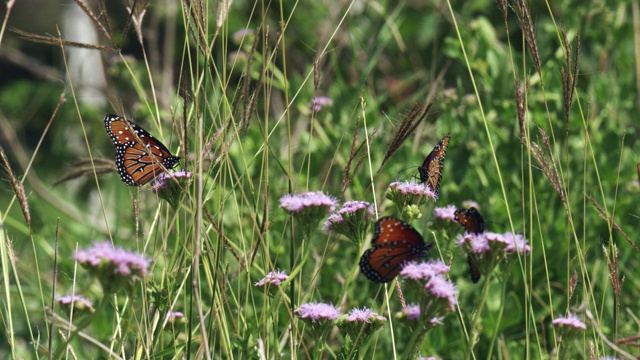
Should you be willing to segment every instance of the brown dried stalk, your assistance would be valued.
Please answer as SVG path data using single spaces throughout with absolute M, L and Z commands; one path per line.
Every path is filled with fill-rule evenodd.
M 525 40 L 529 48 L 534 65 L 536 67 L 537 71 L 540 76 L 540 81 L 542 81 L 541 65 L 537 45 L 534 28 L 527 5 L 525 0 L 516 0 L 513 7 L 517 16 L 519 24 L 522 29 L 525 36 Z
M 355 175 L 362 164 L 364 160 L 368 154 L 368 150 L 360 151 L 365 147 L 367 140 L 366 138 L 361 141 L 359 145 L 356 146 L 357 142 L 357 138 L 360 130 L 360 122 L 361 120 L 359 116 L 356 121 L 356 125 L 353 136 L 349 158 L 346 165 L 345 164 L 343 179 L 342 183 L 341 194 L 343 194 L 354 179 Z M 369 139 L 373 139 L 376 134 L 378 129 L 375 127 L 369 136 Z M 352 165 L 358 153 L 361 155 L 359 156 L 355 166 Z
M 426 117 L 433 103 L 429 103 L 425 105 L 418 105 L 417 102 L 404 118 L 392 140 L 380 166 L 380 170 L 386 162 L 397 150 L 414 132 L 417 127 Z
M 107 51 L 112 52 L 118 52 L 119 50 L 108 46 L 98 45 L 62 40 L 57 37 L 52 36 L 48 35 L 39 35 L 27 32 L 14 28 L 9 29 L 15 33 L 19 35 L 24 39 L 32 42 L 49 44 L 52 45 L 58 45 L 62 44 L 63 46 L 83 48 L 99 50 Z
M 561 68 L 562 87 L 566 121 L 568 124 L 570 109 L 574 99 L 575 89 L 577 84 L 580 46 L 580 39 L 578 34 L 576 38 L 576 51 L 572 62 L 571 52 L 571 48 L 569 45 L 565 30 L 563 28 L 562 32 L 563 40 L 565 45 L 566 59 L 566 68 Z
M 245 268 L 245 264 L 240 259 L 240 258 L 235 251 L 231 245 L 231 244 L 228 239 L 224 234 L 212 217 L 206 208 L 203 207 L 203 211 L 205 215 L 218 233 L 227 248 L 236 259 L 240 265 L 243 270 Z
M 575 289 L 577 285 L 578 275 L 577 271 L 574 269 L 573 268 L 573 273 L 570 280 L 569 289 L 569 299 L 571 299 L 574 293 Z
M 555 167 L 555 162 L 551 153 L 550 148 L 546 134 L 541 128 L 540 131 L 543 135 L 543 141 L 545 141 L 545 146 L 553 164 L 554 164 L 553 169 L 550 165 L 543 151 L 541 146 L 537 143 L 532 143 L 531 148 L 531 153 L 533 157 L 552 184 L 554 188 L 560 197 L 562 202 L 566 206 L 564 193 L 562 189 L 557 170 Z
M 523 91 L 519 80 L 516 76 L 515 81 L 515 93 L 517 109 L 518 124 L 519 126 L 521 143 L 524 143 L 525 137 L 525 109 Z
M 104 159 L 94 159 L 94 164 L 91 164 L 91 160 L 82 160 L 72 163 L 73 170 L 67 173 L 53 183 L 53 186 L 56 186 L 67 181 L 85 176 L 86 177 L 91 177 L 95 174 L 100 175 L 110 173 L 116 171 L 115 163 L 112 161 Z
M 603 250 L 607 261 L 607 265 L 609 270 L 609 277 L 618 305 L 620 302 L 620 297 L 625 278 L 624 275 L 620 279 L 618 264 L 619 266 L 619 260 L 617 246 L 614 244 L 612 248 L 612 252 L 613 262 L 609 256 L 609 255 L 605 246 L 603 246 Z
M 75 2 L 85 13 L 91 20 L 95 25 L 98 30 L 109 40 L 111 44 L 114 44 L 113 39 L 109 32 L 107 30 L 101 23 L 98 18 L 91 10 L 84 1 L 79 0 L 75 0 Z M 105 8 L 101 7 L 101 10 L 105 10 Z M 105 20 L 107 17 L 105 15 Z
M 14 174 L 3 147 L 0 145 L 0 157 L 3 163 L 7 174 L 15 195 L 19 201 L 23 215 L 25 219 L 28 226 L 30 227 L 30 222 L 31 218 L 28 204 L 23 184 Z
M 636 245 L 624 231 L 620 227 L 613 218 L 609 217 L 598 203 L 590 196 L 586 195 L 589 200 L 594 206 L 601 216 L 603 218 L 617 231 L 632 245 L 636 251 L 640 251 Z

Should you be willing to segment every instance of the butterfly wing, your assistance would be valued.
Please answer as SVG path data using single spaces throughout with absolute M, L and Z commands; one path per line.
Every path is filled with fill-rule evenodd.
M 438 143 L 425 159 L 422 165 L 418 168 L 421 182 L 427 184 L 427 186 L 437 194 L 438 193 L 443 171 L 443 165 L 450 138 L 450 134 L 446 134 Z
M 483 218 L 479 212 L 474 206 L 467 209 L 457 209 L 454 214 L 456 220 L 464 227 L 466 232 L 476 234 L 484 233 L 486 227 Z M 476 283 L 480 280 L 481 274 L 479 267 L 469 254 L 467 258 L 471 280 Z
M 475 207 L 471 207 L 467 209 L 457 209 L 454 214 L 455 219 L 464 227 L 466 232 L 475 234 L 484 233 L 486 225 L 483 218 Z
M 382 218 L 376 222 L 375 227 L 374 239 L 372 241 L 372 248 L 365 251 L 361 257 L 359 264 L 362 272 L 368 279 L 377 283 L 384 283 L 392 281 L 402 269 L 402 265 L 417 258 L 425 256 L 432 244 L 426 244 L 421 236 L 412 226 L 397 219 L 391 218 Z
M 469 268 L 469 272 L 471 279 L 473 283 L 477 283 L 480 279 L 481 278 L 481 274 L 480 270 L 478 266 L 471 256 L 472 255 L 467 255 L 467 260 Z
M 113 115 L 107 115 L 104 120 L 106 129 L 116 148 L 116 168 L 123 182 L 130 186 L 141 186 L 147 183 L 165 171 L 165 169 L 171 169 L 179 162 L 180 158 L 172 155 L 165 145 L 158 140 L 141 127 L 134 123 L 119 116 Z

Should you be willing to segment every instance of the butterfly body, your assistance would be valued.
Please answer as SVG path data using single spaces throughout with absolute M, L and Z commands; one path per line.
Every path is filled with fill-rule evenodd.
M 418 167 L 420 181 L 426 185 L 437 194 L 438 193 L 443 171 L 443 164 L 451 135 L 448 133 L 443 137 L 425 159 L 422 166 Z
M 467 209 L 457 209 L 454 214 L 456 221 L 463 225 L 467 233 L 478 234 L 485 232 L 486 225 L 483 218 L 479 212 L 474 206 Z M 470 276 L 473 282 L 476 283 L 481 279 L 481 272 L 478 266 L 471 256 L 472 255 L 468 255 L 467 260 L 469 267 Z
M 172 155 L 165 145 L 154 137 L 140 126 L 122 117 L 115 115 L 107 115 L 104 120 L 105 127 L 116 149 L 116 167 L 119 175 L 124 183 L 130 186 L 142 186 L 164 172 L 168 169 L 172 169 L 180 160 L 180 158 Z
M 374 237 L 372 241 L 372 247 L 364 252 L 361 257 L 359 265 L 362 272 L 368 279 L 377 283 L 384 283 L 392 281 L 401 270 L 405 263 L 425 256 L 432 245 L 425 243 L 421 235 L 410 225 L 400 220 L 389 217 L 383 217 L 376 222 Z

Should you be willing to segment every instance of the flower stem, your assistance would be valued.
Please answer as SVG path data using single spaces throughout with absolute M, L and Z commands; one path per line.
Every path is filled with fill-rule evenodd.
M 491 358 L 492 357 L 492 353 L 498 334 L 502 316 L 503 314 L 505 303 L 506 293 L 506 289 L 505 282 L 501 282 L 502 287 L 501 296 L 501 304 L 497 319 L 495 324 L 493 337 L 492 338 L 489 349 L 487 358 Z
M 485 275 L 484 282 L 483 291 L 477 308 L 474 314 L 470 325 L 471 329 L 470 334 L 469 341 L 465 356 L 465 360 L 469 359 L 477 342 L 478 332 L 479 328 L 478 323 L 481 314 L 487 299 L 489 286 L 490 282 L 489 283 L 490 277 Z

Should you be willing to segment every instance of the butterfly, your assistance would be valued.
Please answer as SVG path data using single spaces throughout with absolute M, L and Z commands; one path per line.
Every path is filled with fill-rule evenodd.
M 106 115 L 104 122 L 107 133 L 111 138 L 116 150 L 116 165 L 117 171 L 123 182 L 130 186 L 140 186 L 144 185 L 168 169 L 172 169 L 180 160 L 180 158 L 172 155 L 166 146 L 138 125 L 122 117 L 115 115 Z
M 485 232 L 485 223 L 483 218 L 479 212 L 475 207 L 471 207 L 467 209 L 458 209 L 454 212 L 454 216 L 457 222 L 464 226 L 466 232 L 474 234 L 479 234 Z
M 372 241 L 372 247 L 364 252 L 360 259 L 359 265 L 362 272 L 369 280 L 378 283 L 386 283 L 392 281 L 401 270 L 405 263 L 425 256 L 427 252 L 433 245 L 424 241 L 422 236 L 410 225 L 400 220 L 389 217 L 382 217 L 375 224 L 375 230 L 374 237 Z
M 422 166 L 418 167 L 420 181 L 425 184 L 438 195 L 439 188 L 443 170 L 443 162 L 446 155 L 446 150 L 447 150 L 450 138 L 450 132 L 443 137 L 425 159 Z
M 466 232 L 474 234 L 484 233 L 486 225 L 483 218 L 475 207 L 471 207 L 467 209 L 457 209 L 454 214 L 455 219 L 464 227 Z M 480 280 L 481 274 L 480 270 L 478 266 L 470 255 L 467 255 L 467 261 L 469 266 L 469 270 L 472 281 L 476 283 Z

